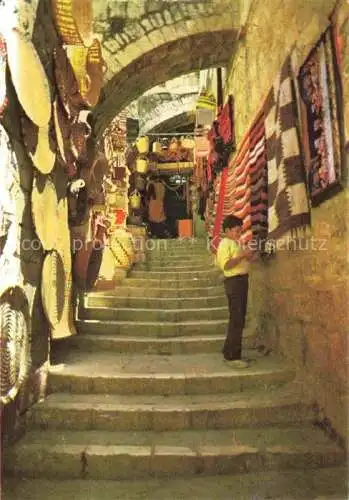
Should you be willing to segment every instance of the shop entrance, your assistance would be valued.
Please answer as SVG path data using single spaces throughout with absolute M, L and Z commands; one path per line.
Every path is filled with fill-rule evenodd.
M 152 176 L 148 185 L 147 193 L 148 203 L 148 219 L 150 232 L 152 237 L 165 238 L 192 237 L 192 218 L 190 188 L 190 173 L 184 173 L 169 172 L 167 173 L 158 173 Z

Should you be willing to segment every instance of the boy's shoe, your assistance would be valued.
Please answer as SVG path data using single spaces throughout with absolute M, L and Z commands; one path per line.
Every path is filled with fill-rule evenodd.
M 249 363 L 240 359 L 233 360 L 229 360 L 225 359 L 225 361 L 229 366 L 230 367 L 236 369 L 245 369 L 249 367 Z

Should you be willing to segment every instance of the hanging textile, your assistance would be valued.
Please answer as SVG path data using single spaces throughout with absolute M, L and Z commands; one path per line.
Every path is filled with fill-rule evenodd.
M 284 234 L 295 229 L 306 226 L 310 224 L 310 216 L 307 196 L 305 174 L 301 156 L 297 130 L 297 108 L 292 76 L 290 56 L 288 56 L 266 99 L 264 106 L 267 147 L 268 175 L 268 224 L 269 238 L 274 239 L 280 238 Z
M 263 113 L 260 113 L 255 121 L 250 133 L 250 151 L 249 168 L 251 191 L 251 226 L 252 236 L 255 241 L 265 241 L 267 237 L 268 227 L 268 179 L 265 136 L 264 117 Z
M 329 28 L 312 51 L 301 68 L 298 77 L 300 89 L 303 130 L 304 136 L 304 150 L 308 181 L 308 187 L 313 206 L 320 203 L 332 192 L 332 187 L 337 187 L 341 176 L 341 164 L 338 120 L 336 96 L 336 85 L 334 65 L 334 52 L 331 37 L 331 32 Z
M 228 174 L 228 168 L 225 168 L 222 172 L 220 176 L 219 191 L 218 190 L 217 202 L 216 206 L 214 223 L 213 227 L 212 236 L 211 248 L 215 253 L 218 247 L 218 246 L 221 239 L 221 235 L 223 219 L 224 211 L 224 204 L 226 183 Z
M 223 107 L 218 116 L 218 128 L 219 134 L 222 138 L 225 145 L 231 145 L 231 153 L 234 148 L 235 144 L 234 116 L 234 106 L 233 97 L 230 95 L 227 102 Z
M 234 184 L 233 192 L 234 206 L 233 213 L 243 221 L 241 233 L 241 241 L 245 243 L 251 240 L 252 236 L 251 225 L 251 199 L 250 176 L 249 169 L 250 149 L 250 138 L 248 133 L 243 140 L 235 160 L 234 177 L 233 186 Z

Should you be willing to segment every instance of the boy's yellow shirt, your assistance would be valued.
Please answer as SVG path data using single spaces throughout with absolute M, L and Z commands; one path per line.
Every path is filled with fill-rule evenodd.
M 246 259 L 244 259 L 235 266 L 229 270 L 225 270 L 224 267 L 228 260 L 238 257 L 242 250 L 238 242 L 227 238 L 223 238 L 220 243 L 217 250 L 216 257 L 216 264 L 223 272 L 225 277 L 230 277 L 240 275 L 248 274 L 249 270 L 249 261 Z

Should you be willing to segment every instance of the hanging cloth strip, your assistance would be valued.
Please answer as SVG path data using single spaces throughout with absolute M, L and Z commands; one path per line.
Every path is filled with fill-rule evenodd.
M 228 168 L 225 168 L 220 175 L 221 178 L 220 183 L 217 203 L 216 210 L 216 214 L 214 222 L 212 237 L 211 248 L 214 253 L 215 253 L 218 247 L 219 243 L 221 239 L 221 233 L 223 220 L 224 204 L 225 193 L 226 185 L 228 174 Z
M 297 107 L 295 99 L 295 91 L 292 76 L 290 55 L 285 61 L 277 78 L 267 97 L 264 105 L 267 146 L 268 176 L 268 216 L 269 238 L 276 239 L 288 232 L 310 224 L 310 216 L 303 162 L 301 157 L 297 129 Z
M 249 163 L 251 194 L 251 228 L 253 238 L 257 241 L 261 240 L 265 241 L 267 237 L 268 227 L 268 180 L 265 137 L 264 116 L 261 112 L 255 121 L 250 133 L 250 156 Z

